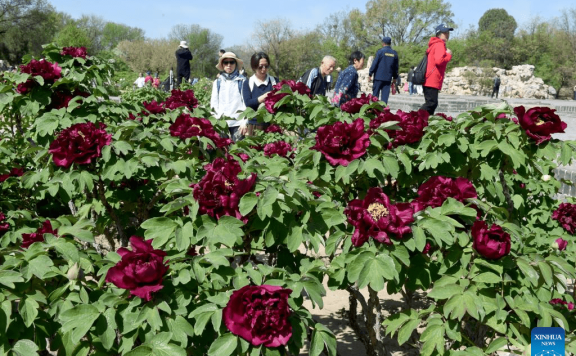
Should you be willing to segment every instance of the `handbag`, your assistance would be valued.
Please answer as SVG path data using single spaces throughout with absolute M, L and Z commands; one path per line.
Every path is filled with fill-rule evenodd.
M 392 83 L 391 88 L 392 95 L 395 95 L 396 93 L 396 87 L 395 83 Z

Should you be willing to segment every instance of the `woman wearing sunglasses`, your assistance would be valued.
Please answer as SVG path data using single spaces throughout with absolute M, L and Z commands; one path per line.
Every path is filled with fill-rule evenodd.
M 244 82 L 242 93 L 245 105 L 255 110 L 264 102 L 268 94 L 273 88 L 273 87 L 278 81 L 278 79 L 268 74 L 270 63 L 269 56 L 263 52 L 259 52 L 252 55 L 250 64 L 254 73 L 249 79 Z M 256 119 L 251 119 L 248 123 L 246 136 L 252 136 L 255 129 L 262 130 L 266 128 L 267 124 L 261 123 L 259 124 Z
M 234 142 L 243 138 L 246 131 L 247 120 L 237 120 L 241 112 L 246 109 L 242 96 L 242 90 L 244 82 L 246 78 L 238 73 L 243 66 L 243 61 L 236 56 L 233 52 L 226 52 L 220 58 L 216 68 L 222 72 L 220 76 L 214 81 L 213 86 L 210 105 L 216 118 L 225 117 L 229 128 L 230 136 Z

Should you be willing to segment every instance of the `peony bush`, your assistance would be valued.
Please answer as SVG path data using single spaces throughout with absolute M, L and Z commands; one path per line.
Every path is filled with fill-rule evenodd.
M 283 80 L 258 110 L 247 109 L 242 116 L 272 125 L 235 144 L 225 137 L 226 123 L 211 116 L 210 110 L 191 88 L 164 93 L 150 88 L 126 93 L 120 102 L 110 100 L 106 86 L 112 67 L 81 49 L 46 46 L 42 59 L 26 58 L 19 72 L 3 75 L 0 89 L 0 354 L 117 355 L 258 355 L 337 354 L 337 339 L 304 305 L 322 309 L 326 295 L 336 290 L 348 291 L 350 306 L 345 316 L 369 355 L 389 355 L 387 337 L 421 355 L 492 355 L 497 349 L 520 354 L 530 344 L 530 330 L 537 326 L 560 326 L 566 329 L 568 351 L 576 352 L 573 284 L 575 279 L 575 200 L 559 201 L 557 195 L 561 182 L 554 178 L 553 169 L 573 162 L 576 143 L 551 138 L 567 126 L 551 108 L 514 108 L 504 103 L 479 107 L 454 117 L 415 112 L 393 112 L 368 95 L 336 108 L 324 97 L 311 97 L 302 84 Z M 381 301 L 384 292 L 403 296 L 401 308 L 387 310 Z

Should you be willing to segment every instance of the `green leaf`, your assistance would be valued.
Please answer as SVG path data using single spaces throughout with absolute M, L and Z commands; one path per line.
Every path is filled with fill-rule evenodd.
M 405 343 L 409 339 L 413 332 L 418 326 L 420 324 L 420 320 L 418 319 L 411 319 L 405 324 L 401 327 L 398 333 L 398 338 L 397 340 L 399 345 L 401 345 Z
M 539 262 L 538 264 L 542 277 L 547 285 L 552 286 L 554 283 L 553 277 L 553 273 L 551 267 L 545 262 Z
M 4 270 L 0 270 L 0 284 L 2 284 L 10 288 L 14 289 L 15 287 L 14 283 L 17 283 L 24 282 L 24 280 L 22 277 L 21 273 L 16 272 L 14 271 Z
M 222 335 L 218 338 L 212 343 L 208 352 L 208 356 L 227 356 L 232 354 L 236 349 L 238 345 L 238 338 L 234 335 L 230 333 Z
M 166 244 L 172 236 L 175 230 L 179 225 L 170 218 L 162 217 L 157 217 L 147 220 L 141 224 L 141 228 L 146 229 L 145 235 L 146 239 L 153 239 L 152 243 L 154 248 L 159 248 Z
M 287 246 L 290 252 L 295 252 L 299 248 L 302 243 L 303 239 L 302 226 L 296 226 L 291 229 L 290 233 L 287 238 Z
M 421 352 L 421 355 L 427 356 L 432 354 L 436 348 L 439 354 L 444 354 L 444 345 L 445 341 L 444 339 L 445 329 L 443 325 L 429 325 L 424 331 L 420 337 L 420 341 L 424 341 Z
M 517 150 L 512 146 L 506 142 L 502 141 L 498 144 L 498 148 L 505 154 L 509 156 L 512 160 L 512 161 L 514 168 L 518 168 L 524 165 L 525 165 L 525 155 L 521 152 Z
M 336 356 L 336 339 L 334 335 L 330 330 L 320 323 L 316 323 L 314 331 L 312 337 L 309 355 L 314 356 L 320 355 L 325 347 L 328 351 L 328 356 Z
M 37 351 L 40 349 L 38 347 L 33 341 L 29 340 L 20 340 L 13 346 L 12 351 L 18 356 L 23 356 L 38 355 Z
M 72 342 L 77 343 L 83 338 L 96 320 L 100 315 L 100 313 L 96 307 L 90 304 L 81 304 L 65 311 L 60 314 L 60 318 L 63 323 L 61 330 L 64 334 L 72 330 L 71 338 Z
M 450 285 L 439 286 L 435 285 L 428 295 L 428 297 L 438 300 L 447 299 L 457 294 L 462 294 L 465 288 L 460 285 L 456 284 L 448 284 Z
M 131 144 L 125 141 L 113 141 L 112 145 L 118 155 L 119 154 L 127 155 L 129 151 L 132 151 L 133 149 Z
M 151 347 L 145 345 L 141 345 L 126 354 L 125 356 L 155 356 Z
M 48 256 L 44 255 L 40 255 L 29 262 L 29 268 L 30 272 L 39 278 L 42 279 L 47 272 L 49 272 L 50 268 L 54 265 L 52 261 Z
M 499 337 L 491 342 L 487 349 L 485 351 L 486 354 L 491 354 L 499 350 L 508 344 L 508 343 L 507 339 L 503 337 Z
M 240 213 L 244 216 L 246 216 L 251 212 L 258 202 L 258 198 L 255 193 L 251 192 L 250 192 L 246 194 L 240 199 L 239 207 Z
M 26 327 L 30 327 L 38 315 L 39 305 L 35 300 L 30 298 L 26 298 L 23 303 L 22 301 L 19 306 L 19 310 L 23 320 Z
M 369 284 L 372 289 L 376 291 L 381 291 L 384 287 L 384 280 L 393 280 L 397 275 L 397 273 L 393 259 L 387 255 L 380 255 L 376 257 L 368 259 L 365 263 L 358 280 L 359 288 L 363 288 Z
M 241 221 L 231 216 L 223 216 L 218 220 L 218 224 L 211 227 L 202 226 L 197 234 L 200 236 L 206 236 L 209 243 L 215 245 L 221 243 L 229 247 L 233 247 L 238 239 L 244 235 L 242 228 L 245 224 Z
M 349 265 L 348 272 L 348 277 L 349 281 L 353 283 L 357 281 L 360 275 L 361 271 L 362 271 L 367 260 L 374 258 L 374 253 L 369 251 L 364 251 L 357 256 Z
M 423 251 L 426 245 L 426 236 L 423 230 L 423 229 L 418 226 L 413 226 L 412 228 L 413 236 L 415 240 L 416 245 L 416 249 L 421 252 Z
M 538 284 L 539 275 L 536 271 L 530 264 L 529 262 L 522 258 L 517 259 L 517 264 L 520 269 L 523 273 L 534 286 L 537 286 Z
M 85 228 L 92 227 L 92 221 L 85 219 L 80 220 L 72 226 L 60 226 L 58 229 L 58 234 L 61 236 L 69 235 L 77 238 L 83 241 L 93 243 L 95 242 L 92 232 L 89 231 Z
M 474 282 L 490 284 L 496 284 L 501 283 L 502 279 L 500 276 L 494 273 L 490 272 L 486 272 L 478 275 L 473 278 Z
M 390 175 L 394 178 L 397 178 L 398 176 L 399 171 L 399 167 L 397 159 L 395 157 L 387 156 L 387 155 L 382 158 L 382 162 L 385 169 L 385 173 Z
M 452 145 L 455 141 L 455 135 L 452 133 L 442 134 L 438 139 L 438 144 L 447 147 Z

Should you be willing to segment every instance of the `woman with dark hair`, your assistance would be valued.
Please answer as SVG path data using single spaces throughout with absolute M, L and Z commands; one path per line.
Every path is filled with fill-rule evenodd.
M 359 91 L 358 78 L 357 70 L 363 69 L 365 56 L 361 51 L 354 51 L 349 58 L 349 66 L 340 73 L 337 80 L 334 91 L 334 95 L 331 102 L 338 107 L 349 100 L 356 98 Z
M 278 79 L 268 74 L 268 70 L 270 65 L 270 60 L 268 55 L 263 52 L 253 53 L 250 61 L 251 67 L 254 73 L 249 79 L 244 82 L 242 93 L 245 105 L 255 110 L 264 102 L 268 94 L 273 88 L 273 87 L 278 81 Z M 266 124 L 258 124 L 257 119 L 251 119 L 248 123 L 247 137 L 253 135 L 254 129 L 264 129 Z

